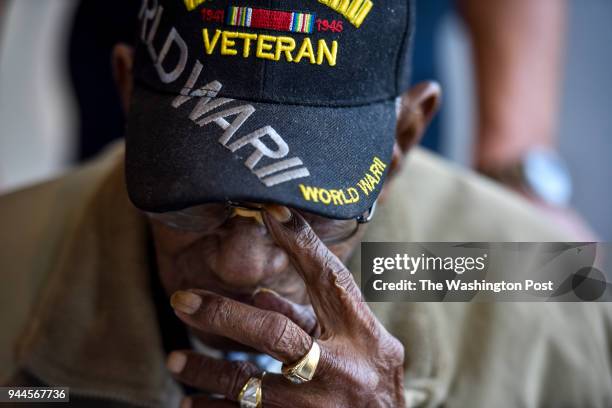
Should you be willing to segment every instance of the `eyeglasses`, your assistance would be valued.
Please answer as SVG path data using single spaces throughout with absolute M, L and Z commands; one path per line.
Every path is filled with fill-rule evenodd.
M 203 234 L 210 233 L 221 227 L 235 216 L 252 217 L 263 225 L 262 213 L 266 209 L 260 205 L 229 202 L 224 204 L 207 204 L 189 208 L 183 210 L 163 213 L 146 213 L 152 218 L 174 229 Z M 357 232 L 361 225 L 369 223 L 373 219 L 376 209 L 376 201 L 371 208 L 359 217 L 349 220 L 336 220 L 324 217 L 300 210 L 296 210 L 308 223 L 320 239 L 327 244 L 336 244 L 352 238 Z

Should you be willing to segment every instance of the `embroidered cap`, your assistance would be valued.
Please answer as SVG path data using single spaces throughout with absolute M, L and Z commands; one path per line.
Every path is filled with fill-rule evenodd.
M 395 136 L 397 99 L 409 86 L 410 45 L 413 28 L 411 0 L 271 0 L 267 2 L 248 0 L 144 0 L 139 15 L 140 37 L 135 56 L 134 73 L 135 83 L 126 136 L 126 173 L 129 196 L 136 206 L 146 211 L 164 212 L 212 202 L 239 201 L 282 204 L 337 219 L 355 218 L 370 208 L 379 194 L 389 167 Z

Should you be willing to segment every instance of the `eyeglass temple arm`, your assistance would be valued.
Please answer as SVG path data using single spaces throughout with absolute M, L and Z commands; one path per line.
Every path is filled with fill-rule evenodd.
M 357 218 L 357 222 L 360 224 L 365 224 L 370 222 L 373 218 L 376 212 L 377 204 L 378 201 L 376 200 L 366 214 L 362 215 Z

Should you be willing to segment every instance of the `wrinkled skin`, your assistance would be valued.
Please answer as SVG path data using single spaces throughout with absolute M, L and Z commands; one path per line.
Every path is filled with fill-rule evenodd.
M 404 348 L 379 322 L 365 303 L 351 273 L 344 265 L 365 232 L 365 227 L 352 239 L 329 248 L 322 243 L 299 214 L 284 207 L 266 206 L 263 226 L 250 218 L 234 217 L 217 230 L 206 235 L 173 229 L 157 221 L 151 221 L 160 278 L 177 315 L 203 343 L 221 350 L 249 350 L 267 354 L 287 364 L 298 361 L 311 349 L 313 335 L 321 347 L 321 357 L 314 378 L 306 384 L 296 385 L 279 375 L 267 374 L 263 381 L 263 407 L 401 407 L 405 406 L 403 392 Z M 262 375 L 252 363 L 216 360 L 188 350 L 171 352 L 167 366 L 177 379 L 202 391 L 201 396 L 193 396 L 183 401 L 183 407 L 236 407 L 239 392 L 250 377 Z M 417 143 L 438 107 L 440 96 L 439 85 L 432 83 L 424 83 L 416 86 L 403 97 L 398 121 L 396 142 L 388 176 L 379 199 L 383 202 L 393 178 L 399 171 L 410 148 Z M 123 104 L 128 108 L 132 87 L 132 48 L 118 44 L 113 53 L 114 71 Z M 211 394 L 226 396 L 223 400 L 209 398 Z
M 403 390 L 403 370 L 404 354 L 402 344 L 388 333 L 361 299 L 359 290 L 352 276 L 340 259 L 323 244 L 299 215 L 295 213 L 288 223 L 282 224 L 269 215 L 265 216 L 266 223 L 275 242 L 289 257 L 306 289 L 312 308 L 303 309 L 302 315 L 310 315 L 314 309 L 316 329 L 303 326 L 304 318 L 290 318 L 277 306 L 278 312 L 272 312 L 230 299 L 206 290 L 190 289 L 188 293 L 197 295 L 201 300 L 191 299 L 183 292 L 173 295 L 173 304 L 180 319 L 198 332 L 204 332 L 226 337 L 287 363 L 295 362 L 308 353 L 313 341 L 308 331 L 318 332 L 317 340 L 322 351 L 315 378 L 307 384 L 295 386 L 280 375 L 266 374 L 263 384 L 263 405 L 271 407 L 285 407 L 289 400 L 294 407 L 359 407 L 404 407 Z M 192 352 L 179 352 L 187 357 L 184 366 L 176 374 L 176 379 L 209 393 L 225 395 L 228 400 L 234 400 L 250 377 L 260 375 L 258 368 L 250 363 L 218 361 Z M 190 402 L 193 406 L 211 406 L 208 397 L 194 397 Z M 218 406 L 237 406 L 229 401 L 215 402 Z M 287 299 L 279 300 L 290 310 L 293 306 Z M 263 303 L 273 310 L 273 303 L 263 298 Z M 178 352 L 169 358 L 176 361 Z

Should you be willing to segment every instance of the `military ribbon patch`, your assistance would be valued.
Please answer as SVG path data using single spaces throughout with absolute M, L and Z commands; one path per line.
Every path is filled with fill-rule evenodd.
M 301 33 L 312 33 L 314 28 L 315 18 L 315 14 L 296 12 L 290 12 L 244 7 L 239 7 L 231 6 L 228 10 L 226 25 L 263 29 L 267 29 L 279 31 Z

